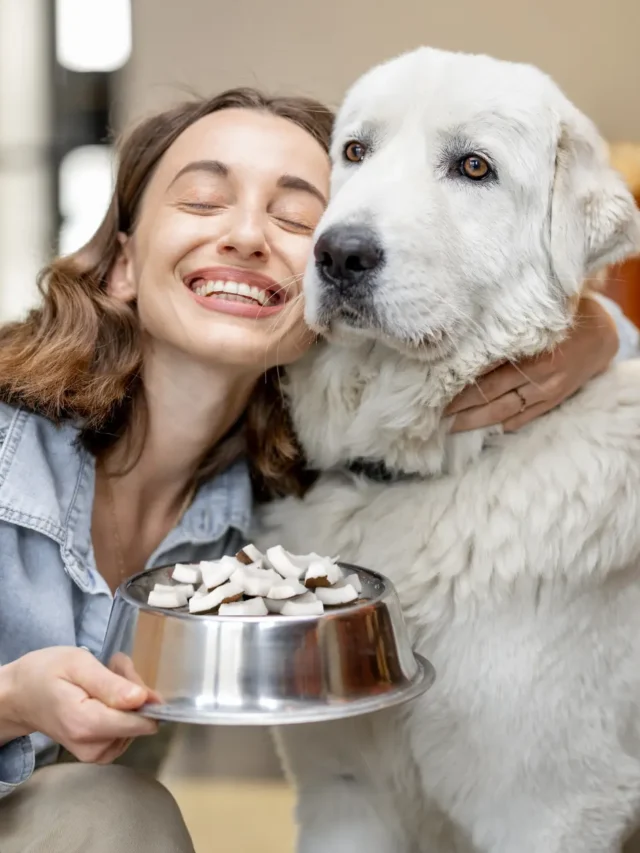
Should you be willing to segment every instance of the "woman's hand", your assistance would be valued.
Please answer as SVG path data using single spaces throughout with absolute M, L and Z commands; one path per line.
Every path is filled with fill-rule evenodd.
M 53 647 L 32 652 L 0 669 L 0 743 L 37 731 L 42 732 L 64 747 L 82 762 L 105 764 L 114 761 L 136 736 L 155 734 L 158 724 L 133 712 L 148 701 L 157 701 L 156 695 L 142 684 L 137 676 L 125 677 L 102 665 L 87 651 L 72 647 Z M 127 664 L 118 658 L 112 668 L 124 672 Z
M 514 431 L 560 404 L 592 378 L 606 369 L 617 353 L 619 342 L 615 324 L 605 308 L 595 298 L 583 297 L 579 305 L 574 327 L 568 338 L 552 352 L 514 364 L 507 363 L 496 367 L 482 377 L 473 385 L 466 388 L 452 401 L 446 413 L 455 417 L 451 432 L 468 431 L 502 423 L 504 431 Z

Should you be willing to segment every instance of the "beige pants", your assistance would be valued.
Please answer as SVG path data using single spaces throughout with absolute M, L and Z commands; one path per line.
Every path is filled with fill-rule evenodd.
M 31 780 L 0 801 L 0 853 L 194 853 L 193 846 L 177 805 L 169 792 L 159 783 L 123 766 L 102 766 L 78 764 L 59 764 L 37 770 Z

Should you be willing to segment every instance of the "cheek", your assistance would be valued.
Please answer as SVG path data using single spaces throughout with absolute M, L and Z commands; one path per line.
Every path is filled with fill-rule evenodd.
M 282 254 L 286 259 L 286 264 L 292 275 L 302 277 L 312 252 L 314 240 L 314 236 L 286 235 L 286 240 L 283 241 L 281 250 Z
M 180 263 L 192 252 L 211 240 L 211 223 L 204 217 L 174 215 L 158 217 L 150 228 L 146 229 L 147 235 L 144 246 L 144 254 L 141 258 L 142 262 L 139 275 L 148 275 L 152 271 L 157 286 L 162 286 L 163 282 L 174 274 Z

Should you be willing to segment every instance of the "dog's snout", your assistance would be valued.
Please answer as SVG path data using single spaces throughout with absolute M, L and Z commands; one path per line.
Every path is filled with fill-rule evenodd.
M 376 233 L 370 228 L 358 225 L 350 226 L 333 226 L 320 235 L 315 245 L 314 251 L 316 266 L 322 278 L 333 283 L 354 282 L 373 272 L 382 265 L 384 254 Z

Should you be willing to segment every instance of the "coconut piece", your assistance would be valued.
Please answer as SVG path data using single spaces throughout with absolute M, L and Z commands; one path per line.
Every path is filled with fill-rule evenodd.
M 236 560 L 244 565 L 252 565 L 254 561 L 252 560 L 244 550 L 239 550 L 235 556 Z
M 236 555 L 236 559 L 245 564 L 248 565 L 255 563 L 262 565 L 264 556 L 254 545 L 249 543 L 242 548 Z
M 165 609 L 173 609 L 185 606 L 187 603 L 187 598 L 185 594 L 181 592 L 173 590 L 168 592 L 152 590 L 149 593 L 147 602 L 151 607 Z
M 203 581 L 208 589 L 213 589 L 228 581 L 236 570 L 242 566 L 234 557 L 225 556 L 220 559 L 213 561 L 204 561 L 200 563 L 200 567 Z
M 179 583 L 195 585 L 201 583 L 201 574 L 199 566 L 194 564 L 176 564 L 171 575 L 172 579 Z
M 195 590 L 193 584 L 184 584 L 168 585 L 156 583 L 154 587 L 154 592 L 179 592 L 184 594 L 188 599 L 195 594 Z
M 310 603 L 318 601 L 316 594 L 312 591 L 308 591 L 290 600 L 299 603 Z
M 317 598 L 325 605 L 332 606 L 346 604 L 356 600 L 358 596 L 356 589 L 349 583 L 342 587 L 318 588 L 316 591 Z
M 208 593 L 208 589 L 206 585 L 207 584 L 202 583 L 194 593 L 193 597 L 195 598 L 199 598 L 207 594 Z
M 362 584 L 359 575 L 352 573 L 347 575 L 335 584 L 335 587 L 341 588 L 349 584 L 359 593 L 363 592 L 362 591 Z
M 281 615 L 286 616 L 293 616 L 322 615 L 324 612 L 324 604 L 316 598 L 315 601 L 302 601 L 304 596 L 297 597 L 299 598 L 286 600 L 281 611 Z
M 255 597 L 248 600 L 229 603 L 221 604 L 218 612 L 221 616 L 225 615 L 236 616 L 264 616 L 268 615 L 268 610 L 262 597 Z
M 330 587 L 340 581 L 342 577 L 341 569 L 329 558 L 322 558 L 317 560 L 312 561 L 305 574 L 305 578 L 304 583 L 307 588 L 314 589 L 321 587 Z
M 255 564 L 240 567 L 231 577 L 231 581 L 242 587 L 246 595 L 251 597 L 260 596 L 266 596 L 274 582 L 281 580 L 280 576 L 272 569 L 263 569 Z
M 307 591 L 304 586 L 294 579 L 280 579 L 273 582 L 266 595 L 266 598 L 279 600 L 292 598 L 303 594 Z
M 192 613 L 200 613 L 213 610 L 222 604 L 240 600 L 243 594 L 243 589 L 239 585 L 228 582 L 217 587 L 205 595 L 192 597 L 189 602 L 189 611 Z
M 303 575 L 307 567 L 304 557 L 299 557 L 288 552 L 281 546 L 275 546 L 268 549 L 266 553 L 266 559 L 269 565 L 277 571 L 283 578 L 288 579 L 292 578 L 297 580 Z
M 266 605 L 269 613 L 280 614 L 285 604 L 288 601 L 307 603 L 315 602 L 318 600 L 314 593 L 309 591 L 289 599 L 274 599 L 266 597 L 264 599 Z

